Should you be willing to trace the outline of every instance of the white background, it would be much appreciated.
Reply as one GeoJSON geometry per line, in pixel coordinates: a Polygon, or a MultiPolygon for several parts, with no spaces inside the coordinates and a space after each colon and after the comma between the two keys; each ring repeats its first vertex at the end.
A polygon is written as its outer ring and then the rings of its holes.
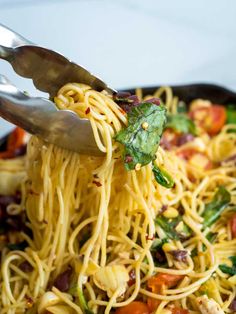
{"type": "MultiPolygon", "coordinates": [[[[129,87],[168,84],[177,84],[195,82],[211,82],[223,85],[236,91],[236,0],[230,0],[128,0],[96,0],[60,1],[0,0],[0,22],[15,30],[35,43],[54,49],[87,68],[102,78],[115,88],[120,89],[129,87]]],[[[18,78],[7,64],[0,60],[0,73],[5,75],[20,88],[28,91],[32,94],[37,94],[29,80],[18,78]]],[[[6,131],[6,124],[0,121],[0,134],[6,131]]]]}

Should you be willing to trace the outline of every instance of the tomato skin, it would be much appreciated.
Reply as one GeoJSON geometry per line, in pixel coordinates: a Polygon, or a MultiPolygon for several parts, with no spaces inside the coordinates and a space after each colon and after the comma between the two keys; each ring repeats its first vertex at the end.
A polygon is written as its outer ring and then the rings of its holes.
{"type": "Polygon", "coordinates": [[[147,304],[144,303],[140,301],[134,301],[129,304],[123,307],[119,308],[115,311],[115,314],[150,314],[149,308],[148,308],[147,304]]]}
{"type": "Polygon", "coordinates": [[[171,310],[172,314],[189,314],[189,311],[185,309],[179,308],[172,308],[171,310]]]}
{"type": "Polygon", "coordinates": [[[180,150],[176,153],[180,158],[181,158],[187,161],[191,161],[191,158],[194,158],[194,156],[198,156],[202,158],[204,158],[202,159],[207,162],[206,163],[202,168],[206,170],[209,170],[213,168],[213,164],[211,160],[209,159],[207,155],[201,152],[200,152],[193,148],[184,148],[180,150]]]}
{"type": "Polygon", "coordinates": [[[7,140],[7,146],[6,151],[0,152],[0,158],[3,159],[12,158],[16,156],[16,151],[21,148],[24,144],[24,140],[25,134],[26,134],[24,130],[18,127],[16,127],[9,136],[7,140]]]}
{"type": "Polygon", "coordinates": [[[232,218],[230,220],[230,225],[232,237],[233,239],[236,238],[236,214],[234,214],[232,218]]]}
{"type": "Polygon", "coordinates": [[[158,274],[148,279],[148,287],[152,289],[153,292],[156,292],[157,287],[160,287],[164,285],[169,288],[170,288],[176,285],[183,277],[183,275],[176,275],[161,273],[158,274]]]}
{"type": "MultiPolygon", "coordinates": [[[[163,286],[165,286],[168,288],[170,288],[174,286],[182,279],[183,279],[183,275],[176,275],[161,273],[158,274],[148,279],[147,285],[151,290],[154,293],[160,294],[163,286]]],[[[157,308],[158,306],[161,302],[161,300],[156,299],[149,297],[148,296],[147,303],[149,308],[151,312],[154,312],[157,308]]]]}
{"type": "Polygon", "coordinates": [[[190,111],[189,116],[196,122],[198,122],[199,126],[203,128],[208,134],[212,136],[215,135],[220,132],[222,128],[225,124],[227,119],[226,110],[224,106],[218,105],[212,105],[208,107],[199,107],[190,111]]]}
{"type": "Polygon", "coordinates": [[[161,302],[161,300],[156,299],[149,297],[147,299],[147,304],[149,309],[151,313],[156,311],[157,308],[161,302]]]}

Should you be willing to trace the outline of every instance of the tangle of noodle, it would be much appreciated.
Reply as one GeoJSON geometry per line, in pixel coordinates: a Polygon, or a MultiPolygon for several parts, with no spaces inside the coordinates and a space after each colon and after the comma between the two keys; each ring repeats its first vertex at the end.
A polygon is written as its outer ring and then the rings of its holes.
{"type": "MultiPolygon", "coordinates": [[[[33,135],[28,144],[26,160],[27,179],[22,187],[21,211],[25,210],[28,218],[27,226],[32,232],[32,237],[21,231],[21,238],[28,242],[28,247],[23,251],[2,249],[1,288],[1,313],[15,314],[20,313],[62,313],[84,313],[79,296],[82,290],[92,312],[109,314],[115,308],[125,306],[137,298],[145,300],[149,297],[160,300],[156,313],[160,313],[171,304],[188,309],[190,313],[199,313],[195,298],[204,287],[210,291],[210,297],[216,300],[225,313],[230,313],[229,307],[236,295],[236,288],[218,268],[219,263],[226,263],[227,257],[236,255],[236,239],[232,239],[229,224],[230,211],[225,211],[218,221],[209,229],[217,235],[217,240],[210,244],[205,235],[210,230],[201,231],[202,218],[201,214],[205,204],[212,200],[218,186],[223,185],[231,194],[232,204],[236,204],[236,168],[234,163],[220,163],[236,151],[236,133],[227,133],[229,126],[225,126],[217,136],[211,138],[204,133],[200,134],[198,139],[184,145],[189,148],[193,148],[201,142],[201,149],[211,160],[220,165],[210,170],[203,170],[182,160],[176,153],[179,149],[167,151],[160,147],[157,153],[157,164],[168,170],[175,182],[174,188],[167,189],[157,184],[153,176],[151,166],[142,167],[140,171],[125,171],[119,146],[112,138],[127,122],[126,115],[106,92],[99,93],[82,84],[71,83],[64,86],[59,91],[55,101],[59,109],[69,109],[90,120],[98,146],[106,154],[105,158],[80,155],[62,149],[51,144],[47,144],[33,135]],[[169,242],[177,249],[189,251],[187,262],[177,262],[171,255],[167,254],[168,267],[156,267],[150,251],[153,236],[156,232],[161,239],[165,237],[162,229],[155,225],[154,219],[160,212],[163,205],[178,209],[181,205],[184,210],[183,220],[194,233],[193,237],[184,241],[174,240],[169,242]],[[176,287],[167,289],[158,294],[151,292],[146,285],[147,280],[158,272],[167,274],[184,275],[183,279],[176,287]],[[73,284],[68,292],[63,292],[52,285],[55,279],[70,266],[73,272],[73,284]],[[120,269],[135,273],[135,283],[121,292],[121,286],[115,284],[120,276],[117,265],[126,267],[120,269]],[[96,284],[95,274],[98,270],[104,270],[104,290],[96,284]],[[22,271],[20,265],[26,261],[31,265],[33,271],[27,272],[22,271]],[[113,282],[113,292],[108,294],[106,287],[113,282]],[[194,258],[190,255],[195,249],[199,252],[194,258]],[[111,266],[114,271],[109,274],[107,265],[111,266]],[[190,173],[194,179],[190,180],[190,173]]],[[[169,112],[176,114],[179,99],[173,96],[170,88],[162,87],[152,95],[142,97],[142,90],[137,90],[137,95],[143,100],[155,97],[162,98],[169,112]]]]}

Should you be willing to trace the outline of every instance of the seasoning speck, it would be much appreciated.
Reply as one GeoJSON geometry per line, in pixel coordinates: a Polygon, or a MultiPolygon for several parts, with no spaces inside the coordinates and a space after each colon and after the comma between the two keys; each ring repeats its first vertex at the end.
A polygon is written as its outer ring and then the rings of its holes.
{"type": "Polygon", "coordinates": [[[86,115],[90,113],[90,107],[88,107],[85,112],[86,115]]]}
{"type": "Polygon", "coordinates": [[[133,157],[129,155],[126,155],[125,158],[125,162],[128,163],[132,162],[133,161],[133,157]]]}
{"type": "Polygon", "coordinates": [[[92,183],[94,183],[97,187],[101,187],[103,185],[98,181],[93,180],[92,183]]]}
{"type": "Polygon", "coordinates": [[[149,125],[147,122],[143,122],[142,124],[142,128],[145,130],[147,130],[149,125]]]}

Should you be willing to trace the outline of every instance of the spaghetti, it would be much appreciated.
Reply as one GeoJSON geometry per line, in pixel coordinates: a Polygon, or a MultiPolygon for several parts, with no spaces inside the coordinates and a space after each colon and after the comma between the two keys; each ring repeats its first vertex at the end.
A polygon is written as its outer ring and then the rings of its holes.
{"type": "MultiPolygon", "coordinates": [[[[157,183],[150,163],[139,170],[127,171],[121,158],[122,146],[114,140],[114,136],[128,124],[127,115],[113,99],[104,92],[96,92],[87,85],[72,83],[61,88],[54,100],[59,109],[69,109],[90,120],[98,147],[107,154],[105,158],[81,155],[61,149],[34,136],[29,140],[25,162],[27,175],[22,180],[21,203],[13,207],[12,215],[26,212],[25,230],[18,231],[13,242],[17,242],[17,238],[26,243],[26,248],[9,250],[9,246],[2,247],[1,296],[1,314],[34,313],[44,314],[105,313],[127,314],[132,313],[183,313],[205,313],[208,308],[215,309],[215,313],[234,313],[233,306],[236,299],[236,274],[232,273],[236,266],[234,258],[236,254],[236,230],[232,230],[236,200],[236,169],[234,157],[236,150],[236,125],[224,125],[214,136],[205,130],[199,108],[211,108],[212,104],[197,99],[191,106],[193,118],[197,125],[197,133],[185,139],[182,133],[172,127],[165,130],[161,144],[157,151],[155,163],[160,169],[165,169],[175,182],[173,188],[167,188],[157,183]],[[213,210],[218,207],[218,214],[213,210]]],[[[152,95],[143,97],[142,90],[137,90],[137,96],[144,101],[156,97],[161,98],[171,116],[177,115],[179,101],[168,87],[162,87],[152,95]]],[[[17,165],[19,157],[11,161],[17,165]]]]}

